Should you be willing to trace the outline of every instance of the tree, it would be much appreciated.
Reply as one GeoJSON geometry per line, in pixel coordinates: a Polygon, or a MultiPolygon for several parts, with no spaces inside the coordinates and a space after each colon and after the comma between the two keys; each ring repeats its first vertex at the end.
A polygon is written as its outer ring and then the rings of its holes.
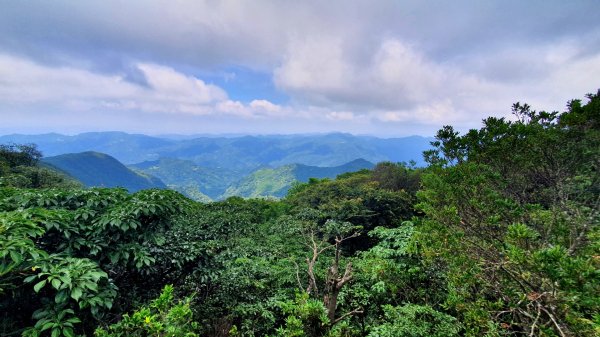
{"type": "Polygon", "coordinates": [[[600,308],[598,263],[594,258],[599,252],[598,235],[600,216],[599,178],[597,173],[600,166],[600,132],[598,123],[600,95],[588,95],[590,101],[585,105],[573,100],[565,113],[536,112],[527,105],[515,104],[512,109],[517,121],[488,117],[480,130],[471,130],[462,137],[449,126],[440,130],[434,143],[435,149],[426,153],[430,166],[422,178],[423,190],[419,192],[420,208],[426,215],[420,223],[421,241],[426,248],[425,253],[429,258],[442,259],[448,264],[449,294],[447,303],[461,314],[468,336],[503,331],[525,335],[593,336],[597,327],[594,318],[600,308]]]}
{"type": "Polygon", "coordinates": [[[57,187],[72,188],[81,187],[80,183],[64,174],[49,168],[40,166],[39,161],[42,155],[35,144],[12,144],[4,145],[0,144],[0,186],[28,188],[40,188],[57,187]]]}
{"type": "Polygon", "coordinates": [[[299,214],[300,224],[298,228],[305,244],[309,251],[309,255],[306,259],[306,273],[308,280],[306,287],[302,286],[299,275],[298,280],[301,289],[311,297],[320,298],[326,311],[329,327],[333,326],[347,317],[363,313],[361,309],[357,308],[341,315],[337,315],[337,306],[339,294],[343,287],[352,280],[352,262],[347,262],[341,272],[342,244],[346,241],[360,235],[359,228],[347,222],[340,222],[333,220],[327,220],[323,226],[318,225],[318,213],[308,209],[299,214]],[[319,258],[331,251],[333,255],[322,284],[320,284],[316,269],[319,258]]]}
{"type": "Polygon", "coordinates": [[[35,144],[0,144],[0,162],[6,164],[10,168],[14,168],[20,166],[35,166],[38,162],[42,155],[35,144]]]}

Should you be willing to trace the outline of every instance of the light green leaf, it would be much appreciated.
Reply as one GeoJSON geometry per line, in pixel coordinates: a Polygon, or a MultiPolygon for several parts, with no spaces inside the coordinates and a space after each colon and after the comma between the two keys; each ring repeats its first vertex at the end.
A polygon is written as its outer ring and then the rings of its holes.
{"type": "Polygon", "coordinates": [[[44,331],[50,328],[54,325],[54,322],[48,322],[44,324],[40,331],[44,331]]]}
{"type": "Polygon", "coordinates": [[[69,337],[74,337],[75,335],[72,328],[64,328],[63,331],[62,330],[64,336],[69,337]]]}
{"type": "Polygon", "coordinates": [[[41,281],[34,285],[34,290],[37,294],[39,292],[42,287],[44,287],[47,281],[48,280],[45,280],[41,281]]]}
{"type": "Polygon", "coordinates": [[[80,288],[76,287],[71,291],[71,296],[74,300],[78,301],[82,295],[82,290],[80,288]]]}
{"type": "Polygon", "coordinates": [[[59,337],[61,332],[61,329],[59,328],[54,328],[52,331],[51,337],[59,337]]]}
{"type": "Polygon", "coordinates": [[[25,283],[29,283],[36,279],[37,277],[37,275],[34,275],[30,276],[26,278],[25,278],[23,282],[25,283]]]}
{"type": "Polygon", "coordinates": [[[54,288],[58,290],[59,290],[61,283],[59,279],[55,278],[56,279],[52,279],[51,283],[54,288]]]}

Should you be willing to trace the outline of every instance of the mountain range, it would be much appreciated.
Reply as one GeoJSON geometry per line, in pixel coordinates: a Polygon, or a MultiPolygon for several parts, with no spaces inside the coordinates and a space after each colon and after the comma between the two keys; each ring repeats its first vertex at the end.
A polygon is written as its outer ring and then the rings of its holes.
{"type": "Polygon", "coordinates": [[[262,166],[276,167],[289,164],[299,164],[328,167],[342,165],[356,159],[362,158],[370,162],[391,161],[396,162],[413,160],[419,165],[423,165],[422,152],[430,147],[431,138],[416,136],[386,139],[367,136],[358,136],[342,133],[337,133],[318,135],[275,135],[263,136],[211,137],[205,136],[194,138],[157,137],[119,132],[93,132],[70,136],[53,133],[36,135],[26,135],[16,134],[0,136],[0,143],[35,143],[45,156],[54,156],[62,154],[89,151],[105,153],[128,165],[149,161],[155,161],[161,158],[175,158],[189,160],[200,166],[250,172],[262,166]]]}
{"type": "Polygon", "coordinates": [[[310,178],[332,178],[341,173],[373,167],[373,163],[384,161],[401,162],[413,161],[418,165],[423,165],[422,152],[430,147],[431,138],[416,136],[386,139],[340,133],[317,135],[219,136],[151,136],[118,132],[91,132],[71,136],[58,134],[23,135],[19,134],[0,136],[0,144],[13,143],[34,143],[45,156],[44,161],[58,168],[83,182],[87,186],[121,186],[133,191],[148,187],[171,188],[200,201],[216,200],[234,195],[246,197],[283,196],[295,181],[306,181],[310,178]]]}

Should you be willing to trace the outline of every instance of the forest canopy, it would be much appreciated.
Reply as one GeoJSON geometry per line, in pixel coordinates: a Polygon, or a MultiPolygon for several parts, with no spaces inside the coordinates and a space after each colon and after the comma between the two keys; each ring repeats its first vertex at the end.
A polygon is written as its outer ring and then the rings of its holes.
{"type": "Polygon", "coordinates": [[[212,203],[197,203],[174,191],[153,189],[130,193],[123,189],[83,188],[67,176],[39,164],[40,153],[34,145],[0,145],[0,336],[15,336],[341,336],[600,336],[600,92],[569,102],[565,112],[534,111],[528,104],[515,103],[512,118],[486,118],[481,128],[461,134],[448,125],[438,131],[432,150],[425,152],[426,168],[403,163],[382,162],[372,169],[343,174],[334,179],[315,179],[294,186],[282,200],[232,198],[212,203]]]}

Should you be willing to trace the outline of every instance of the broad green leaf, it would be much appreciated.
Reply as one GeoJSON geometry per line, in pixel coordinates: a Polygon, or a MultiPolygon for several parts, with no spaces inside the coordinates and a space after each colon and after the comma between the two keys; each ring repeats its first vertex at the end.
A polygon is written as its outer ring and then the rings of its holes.
{"type": "Polygon", "coordinates": [[[49,322],[45,323],[42,327],[40,331],[44,331],[52,327],[55,323],[53,322],[49,322]]]}
{"type": "Polygon", "coordinates": [[[82,295],[82,290],[80,288],[76,287],[71,291],[71,296],[74,300],[78,301],[82,295]]]}
{"type": "Polygon", "coordinates": [[[20,264],[23,260],[23,256],[19,253],[15,251],[10,251],[10,254],[11,258],[15,264],[20,264]]]}
{"type": "Polygon", "coordinates": [[[55,278],[53,279],[52,279],[51,283],[54,288],[58,290],[59,290],[59,289],[61,285],[61,283],[59,279],[55,278]]]}
{"type": "Polygon", "coordinates": [[[48,280],[45,280],[41,281],[34,285],[34,290],[37,294],[39,292],[42,287],[44,287],[47,281],[48,280]]]}
{"type": "Polygon", "coordinates": [[[62,331],[64,336],[69,337],[74,337],[75,335],[72,328],[64,328],[62,331]]]}
{"type": "Polygon", "coordinates": [[[29,283],[36,279],[37,277],[37,275],[34,275],[30,276],[26,278],[25,278],[23,282],[25,283],[29,283]]]}

